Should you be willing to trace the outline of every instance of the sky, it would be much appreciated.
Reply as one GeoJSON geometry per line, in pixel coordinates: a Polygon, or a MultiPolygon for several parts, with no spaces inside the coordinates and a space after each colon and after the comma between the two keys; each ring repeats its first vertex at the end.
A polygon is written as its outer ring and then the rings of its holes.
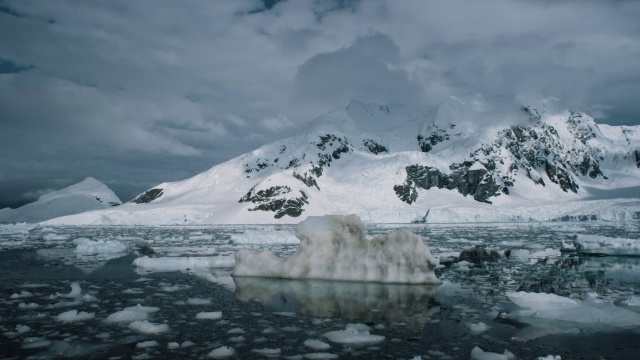
{"type": "Polygon", "coordinates": [[[559,98],[594,117],[599,123],[640,125],[640,1],[569,0],[450,0],[446,1],[374,0],[222,0],[218,1],[128,0],[0,0],[0,208],[32,202],[44,193],[76,183],[90,175],[105,183],[124,201],[161,182],[184,179],[283,136],[292,129],[324,113],[346,106],[351,98],[384,103],[400,103],[418,109],[428,109],[453,96],[475,93],[559,98]]]}

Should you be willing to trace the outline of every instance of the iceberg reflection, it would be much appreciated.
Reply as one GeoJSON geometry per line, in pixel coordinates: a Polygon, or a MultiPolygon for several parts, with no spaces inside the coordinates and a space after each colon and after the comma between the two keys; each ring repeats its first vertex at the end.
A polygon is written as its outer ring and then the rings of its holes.
{"type": "Polygon", "coordinates": [[[431,285],[414,285],[350,282],[318,280],[292,280],[245,277],[233,277],[236,286],[235,295],[240,301],[247,302],[253,300],[259,300],[268,310],[275,311],[297,312],[319,317],[338,317],[363,322],[371,322],[387,324],[403,322],[412,327],[422,327],[439,308],[435,303],[433,295],[437,286],[431,285]]]}

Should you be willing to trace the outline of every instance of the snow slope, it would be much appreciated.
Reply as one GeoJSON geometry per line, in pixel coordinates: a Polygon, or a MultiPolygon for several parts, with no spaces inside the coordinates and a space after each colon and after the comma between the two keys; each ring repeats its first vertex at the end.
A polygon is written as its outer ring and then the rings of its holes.
{"type": "Polygon", "coordinates": [[[0,210],[0,223],[16,223],[20,222],[35,223],[62,216],[70,215],[92,210],[110,208],[121,203],[120,199],[104,184],[94,178],[88,177],[82,181],[65,188],[42,195],[38,200],[15,209],[6,208],[0,210]]]}
{"type": "Polygon", "coordinates": [[[630,199],[640,185],[640,127],[599,125],[587,114],[571,109],[556,99],[530,100],[522,97],[486,99],[478,94],[452,98],[426,114],[414,114],[404,109],[353,100],[346,108],[323,115],[302,126],[287,137],[228,161],[186,180],[161,184],[141,194],[131,202],[117,208],[89,212],[51,220],[48,224],[138,224],[161,225],[172,224],[297,223],[307,217],[329,214],[356,214],[364,221],[378,223],[500,221],[628,220],[640,218],[640,200],[630,199]]]}

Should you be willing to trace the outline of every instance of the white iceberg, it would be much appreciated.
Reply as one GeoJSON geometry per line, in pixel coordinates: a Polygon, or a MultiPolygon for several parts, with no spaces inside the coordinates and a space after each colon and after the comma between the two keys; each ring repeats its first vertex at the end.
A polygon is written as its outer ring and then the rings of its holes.
{"type": "Polygon", "coordinates": [[[395,283],[432,284],[440,283],[432,270],[438,263],[420,237],[408,231],[402,230],[380,236],[372,240],[366,239],[364,226],[356,215],[343,216],[329,215],[320,217],[310,217],[300,223],[296,230],[296,235],[300,240],[300,244],[296,252],[286,260],[281,260],[267,250],[256,254],[247,250],[241,250],[236,253],[236,266],[232,275],[239,276],[299,279],[314,279],[395,283]]]}
{"type": "Polygon", "coordinates": [[[614,255],[623,256],[640,256],[640,240],[636,239],[613,238],[597,235],[576,235],[574,239],[574,245],[579,253],[588,254],[614,255]]]}

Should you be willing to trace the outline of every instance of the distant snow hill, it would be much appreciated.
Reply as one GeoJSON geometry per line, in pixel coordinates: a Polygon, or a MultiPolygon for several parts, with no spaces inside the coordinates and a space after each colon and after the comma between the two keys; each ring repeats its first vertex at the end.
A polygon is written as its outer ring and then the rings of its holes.
{"type": "Polygon", "coordinates": [[[20,222],[35,223],[62,216],[75,214],[91,210],[108,208],[122,203],[117,196],[104,184],[94,178],[88,177],[82,181],[65,188],[42,195],[38,200],[15,209],[6,208],[0,210],[0,223],[13,223],[20,222]]]}
{"type": "Polygon", "coordinates": [[[416,114],[402,108],[353,100],[346,108],[323,115],[304,125],[289,136],[216,166],[187,180],[160,184],[118,208],[95,211],[53,220],[51,224],[187,224],[297,223],[308,216],[330,214],[356,214],[366,222],[386,223],[437,222],[561,221],[574,220],[630,220],[640,218],[640,200],[636,199],[640,185],[640,126],[614,126],[598,124],[586,113],[568,108],[557,99],[529,100],[522,97],[486,99],[480,95],[451,98],[429,113],[416,114]]]}

